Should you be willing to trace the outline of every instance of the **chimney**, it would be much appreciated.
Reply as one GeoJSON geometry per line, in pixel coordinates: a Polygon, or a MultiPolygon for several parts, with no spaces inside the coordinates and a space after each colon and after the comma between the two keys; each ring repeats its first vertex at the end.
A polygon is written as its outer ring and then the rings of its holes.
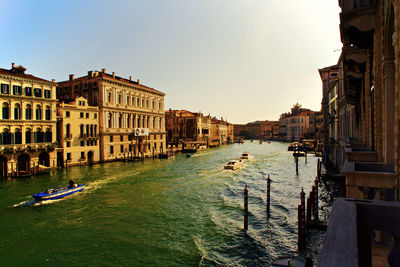
{"type": "Polygon", "coordinates": [[[71,81],[74,80],[74,74],[70,74],[69,77],[70,82],[71,81]]]}
{"type": "Polygon", "coordinates": [[[112,72],[112,77],[115,78],[115,72],[112,72]]]}
{"type": "Polygon", "coordinates": [[[106,69],[104,67],[102,70],[102,73],[106,73],[106,69]]]}
{"type": "Polygon", "coordinates": [[[95,76],[96,78],[99,74],[99,72],[97,71],[95,71],[95,76]]]}
{"type": "Polygon", "coordinates": [[[137,79],[137,82],[139,86],[140,84],[140,79],[137,79]]]}
{"type": "Polygon", "coordinates": [[[15,63],[12,63],[12,68],[15,68],[15,63]]]}
{"type": "Polygon", "coordinates": [[[55,83],[55,79],[52,79],[52,83],[55,83]]]}
{"type": "Polygon", "coordinates": [[[88,75],[89,77],[93,77],[93,71],[88,71],[88,75]]]}
{"type": "Polygon", "coordinates": [[[132,81],[132,76],[129,76],[129,80],[132,81]]]}

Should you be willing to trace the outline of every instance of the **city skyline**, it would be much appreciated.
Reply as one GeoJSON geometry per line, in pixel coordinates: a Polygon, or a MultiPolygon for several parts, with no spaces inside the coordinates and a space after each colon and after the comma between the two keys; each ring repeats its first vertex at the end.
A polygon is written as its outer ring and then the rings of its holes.
{"type": "Polygon", "coordinates": [[[322,87],[318,69],[330,64],[336,64],[341,46],[339,30],[339,9],[336,2],[325,3],[315,0],[309,0],[306,5],[293,1],[238,1],[234,2],[228,1],[145,1],[117,1],[111,6],[104,1],[66,2],[1,2],[0,7],[8,12],[0,20],[3,25],[1,32],[9,41],[2,44],[0,68],[9,68],[12,61],[26,67],[28,73],[51,80],[66,81],[70,73],[78,77],[86,75],[88,71],[106,68],[108,73],[114,72],[120,77],[138,79],[144,84],[166,93],[165,109],[185,109],[227,119],[230,123],[241,124],[259,120],[277,120],[280,114],[288,111],[297,102],[315,111],[320,110],[322,87]]]}

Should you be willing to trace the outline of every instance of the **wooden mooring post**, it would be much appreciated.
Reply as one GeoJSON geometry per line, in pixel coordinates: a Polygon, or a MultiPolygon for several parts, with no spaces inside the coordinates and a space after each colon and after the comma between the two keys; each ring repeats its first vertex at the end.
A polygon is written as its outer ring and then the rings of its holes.
{"type": "Polygon", "coordinates": [[[307,163],[307,149],[305,152],[305,156],[304,154],[305,158],[305,163],[307,163]]]}
{"type": "Polygon", "coordinates": [[[305,235],[306,226],[305,221],[305,194],[302,187],[302,189],[300,193],[301,204],[299,205],[298,206],[298,248],[300,248],[300,246],[304,239],[305,235]]]}
{"type": "Polygon", "coordinates": [[[298,156],[294,156],[295,160],[296,168],[296,175],[300,175],[298,173],[298,156]]]}
{"type": "Polygon", "coordinates": [[[248,192],[247,185],[246,183],[244,190],[244,230],[248,230],[248,192]]]}
{"type": "Polygon", "coordinates": [[[268,175],[267,180],[267,214],[268,218],[270,214],[270,186],[271,182],[270,175],[268,175]]]}

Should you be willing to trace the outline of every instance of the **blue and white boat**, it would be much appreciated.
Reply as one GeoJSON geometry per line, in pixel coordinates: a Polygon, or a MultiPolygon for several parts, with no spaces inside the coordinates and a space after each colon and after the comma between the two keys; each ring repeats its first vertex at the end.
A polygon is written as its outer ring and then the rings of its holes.
{"type": "Polygon", "coordinates": [[[81,184],[79,184],[74,187],[65,186],[63,187],[53,189],[49,189],[43,192],[39,193],[36,194],[32,196],[35,200],[39,201],[48,200],[53,200],[63,198],[70,195],[83,191],[85,189],[85,185],[81,184]]]}

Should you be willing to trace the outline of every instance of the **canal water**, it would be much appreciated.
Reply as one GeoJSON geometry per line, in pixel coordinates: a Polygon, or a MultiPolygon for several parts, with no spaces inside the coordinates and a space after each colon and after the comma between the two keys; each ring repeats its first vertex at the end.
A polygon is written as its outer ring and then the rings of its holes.
{"type": "MultiPolygon", "coordinates": [[[[297,208],[301,188],[309,192],[316,174],[317,158],[309,154],[306,164],[304,158],[299,159],[299,176],[295,175],[295,165],[292,153],[287,151],[287,143],[274,142],[261,144],[248,141],[244,144],[235,144],[202,151],[188,158],[181,154],[170,160],[147,160],[143,162],[129,163],[119,162],[70,168],[60,171],[55,171],[49,175],[0,180],[0,266],[117,266],[201,266],[220,265],[243,266],[264,266],[277,256],[297,251],[297,208]],[[70,179],[87,185],[87,190],[71,198],[45,203],[35,203],[30,196],[45,189],[66,185],[70,179]],[[246,162],[242,168],[235,171],[224,170],[223,166],[229,160],[240,157],[242,151],[249,151],[254,158],[246,162]],[[246,234],[243,230],[243,189],[246,183],[249,191],[249,229],[246,234]],[[271,180],[271,217],[266,219],[266,177],[269,173],[271,180]]],[[[315,259],[322,235],[317,233],[312,245],[303,252],[315,259]]],[[[330,205],[329,197],[322,197],[327,203],[320,203],[323,217],[325,207],[330,205]]]]}

